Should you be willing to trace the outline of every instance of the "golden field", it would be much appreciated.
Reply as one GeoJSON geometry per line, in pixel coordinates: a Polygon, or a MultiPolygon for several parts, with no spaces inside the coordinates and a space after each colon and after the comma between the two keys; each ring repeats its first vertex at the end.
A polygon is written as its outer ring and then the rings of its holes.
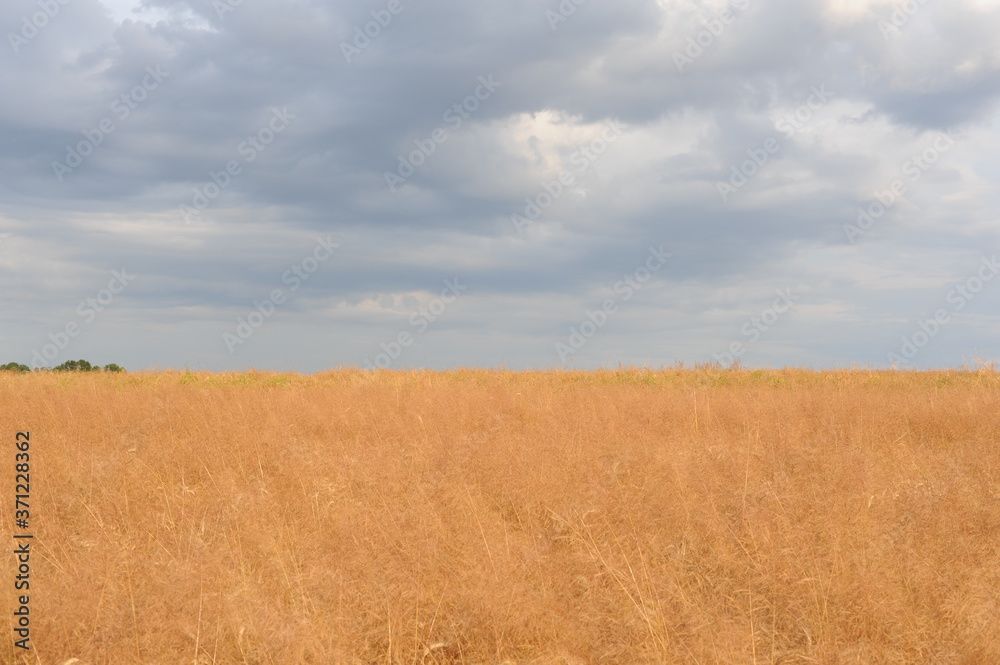
{"type": "Polygon", "coordinates": [[[0,430],[6,438],[2,505],[8,552],[0,565],[1,604],[10,624],[15,605],[14,440],[16,431],[31,431],[32,651],[25,657],[5,627],[0,662],[85,665],[446,663],[515,664],[863,664],[996,665],[1000,660],[1000,375],[991,370],[934,372],[698,369],[519,372],[499,370],[380,372],[341,370],[311,375],[254,373],[0,374],[0,430]]]}

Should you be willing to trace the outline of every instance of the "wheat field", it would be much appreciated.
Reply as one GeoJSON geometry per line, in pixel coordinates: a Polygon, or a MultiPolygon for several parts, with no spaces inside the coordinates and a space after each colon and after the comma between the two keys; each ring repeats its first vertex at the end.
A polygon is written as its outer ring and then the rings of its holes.
{"type": "MultiPolygon", "coordinates": [[[[993,370],[931,372],[701,369],[515,372],[500,370],[367,372],[341,369],[318,374],[147,372],[122,374],[0,374],[1,432],[7,438],[3,503],[9,552],[14,547],[14,433],[31,431],[32,651],[24,653],[5,630],[0,662],[49,665],[370,664],[873,664],[994,665],[1000,662],[1000,377],[993,370]]],[[[0,564],[3,612],[13,627],[15,558],[7,553],[0,564]]]]}

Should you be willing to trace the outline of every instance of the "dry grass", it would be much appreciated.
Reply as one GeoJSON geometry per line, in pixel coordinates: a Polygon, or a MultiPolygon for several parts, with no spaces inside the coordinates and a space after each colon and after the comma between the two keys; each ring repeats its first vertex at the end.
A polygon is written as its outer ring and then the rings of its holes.
{"type": "MultiPolygon", "coordinates": [[[[518,373],[504,371],[380,372],[337,371],[318,375],[153,373],[120,375],[0,375],[1,430],[8,439],[4,506],[13,502],[13,433],[31,429],[35,552],[32,606],[35,652],[26,662],[59,665],[74,657],[83,665],[420,663],[991,664],[1000,663],[1000,379],[996,372],[747,371],[693,370],[518,373]]],[[[12,617],[14,558],[8,554],[0,566],[5,617],[12,617]]],[[[15,661],[9,631],[0,646],[0,662],[15,661]]],[[[3,510],[6,533],[14,532],[12,508],[3,510]]]]}

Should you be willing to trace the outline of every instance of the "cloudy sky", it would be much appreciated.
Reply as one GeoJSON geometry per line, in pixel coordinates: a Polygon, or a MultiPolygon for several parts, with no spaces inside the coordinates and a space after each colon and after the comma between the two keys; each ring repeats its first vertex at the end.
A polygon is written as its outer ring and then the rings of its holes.
{"type": "Polygon", "coordinates": [[[994,0],[701,0],[370,0],[9,0],[0,5],[0,281],[0,361],[50,366],[75,358],[139,368],[267,369],[312,372],[338,366],[546,368],[741,362],[746,366],[887,366],[896,359],[920,368],[996,359],[1000,334],[1000,232],[1000,45],[1000,1],[994,0]]]}

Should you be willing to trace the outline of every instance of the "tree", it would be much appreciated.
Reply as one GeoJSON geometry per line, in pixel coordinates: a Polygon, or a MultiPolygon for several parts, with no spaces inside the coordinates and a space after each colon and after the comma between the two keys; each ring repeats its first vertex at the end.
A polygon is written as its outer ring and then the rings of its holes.
{"type": "MultiPolygon", "coordinates": [[[[89,372],[110,372],[115,373],[126,372],[125,368],[117,364],[113,363],[104,366],[103,368],[99,365],[95,365],[85,360],[82,359],[78,360],[70,360],[52,368],[40,368],[36,371],[49,371],[66,372],[70,371],[89,372]]],[[[25,365],[14,362],[0,365],[0,371],[30,372],[31,368],[25,365]]]]}
{"type": "Polygon", "coordinates": [[[67,361],[53,368],[53,371],[100,371],[100,366],[94,366],[86,360],[81,359],[76,361],[67,361]]]}

